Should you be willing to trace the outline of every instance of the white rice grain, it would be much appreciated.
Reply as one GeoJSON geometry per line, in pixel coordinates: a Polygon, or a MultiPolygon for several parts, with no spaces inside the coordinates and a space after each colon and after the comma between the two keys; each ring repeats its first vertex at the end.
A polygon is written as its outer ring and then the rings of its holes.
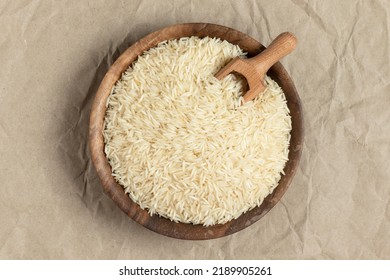
{"type": "Polygon", "coordinates": [[[133,200],[150,213],[159,215],[177,222],[210,225],[225,223],[260,205],[265,197],[273,191],[279,181],[288,157],[291,124],[291,120],[283,91],[272,79],[266,77],[267,90],[252,102],[240,106],[244,82],[235,75],[230,75],[220,82],[214,77],[215,73],[234,57],[245,55],[240,48],[220,39],[189,37],[164,42],[146,52],[124,73],[113,89],[108,99],[104,128],[105,152],[112,168],[113,175],[133,200]]]}

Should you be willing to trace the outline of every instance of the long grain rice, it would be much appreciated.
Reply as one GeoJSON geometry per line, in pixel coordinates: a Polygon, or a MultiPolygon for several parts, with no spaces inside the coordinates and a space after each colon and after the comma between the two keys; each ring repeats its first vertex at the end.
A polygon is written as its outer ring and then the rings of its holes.
{"type": "Polygon", "coordinates": [[[245,83],[235,75],[230,75],[220,82],[213,75],[229,61],[235,57],[245,55],[239,47],[216,38],[204,38],[190,37],[162,42],[158,46],[147,51],[128,68],[113,88],[108,100],[104,128],[105,151],[115,178],[133,200],[152,215],[156,214],[178,222],[201,224],[206,226],[228,222],[262,203],[263,199],[274,190],[280,180],[288,155],[291,126],[291,120],[283,91],[272,79],[266,77],[267,90],[252,102],[240,106],[245,83]]]}

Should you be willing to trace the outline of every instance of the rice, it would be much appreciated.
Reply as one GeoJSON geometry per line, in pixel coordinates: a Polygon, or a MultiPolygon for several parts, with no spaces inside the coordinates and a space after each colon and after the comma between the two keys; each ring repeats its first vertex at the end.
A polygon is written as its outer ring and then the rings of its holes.
{"type": "Polygon", "coordinates": [[[214,77],[215,73],[234,57],[246,55],[239,47],[216,38],[205,38],[189,37],[164,42],[144,53],[123,74],[112,90],[107,102],[104,130],[105,152],[112,169],[112,174],[131,199],[152,215],[156,214],[176,222],[210,225],[225,223],[260,205],[266,196],[272,192],[279,182],[288,156],[291,126],[291,120],[283,91],[271,78],[265,77],[266,91],[253,101],[240,106],[246,83],[235,75],[229,75],[221,82],[214,77]]]}

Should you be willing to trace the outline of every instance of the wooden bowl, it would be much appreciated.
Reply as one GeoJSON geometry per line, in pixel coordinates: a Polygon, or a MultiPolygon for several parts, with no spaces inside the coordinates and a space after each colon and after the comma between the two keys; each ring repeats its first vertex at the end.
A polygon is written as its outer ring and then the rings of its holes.
{"type": "Polygon", "coordinates": [[[293,82],[284,68],[280,63],[276,63],[267,73],[281,86],[286,96],[287,104],[291,114],[292,124],[289,158],[284,169],[285,173],[273,193],[267,196],[261,205],[247,212],[236,219],[224,224],[206,227],[201,225],[196,225],[181,223],[176,223],[156,215],[150,216],[146,210],[142,210],[139,205],[132,201],[121,186],[113,179],[111,168],[104,152],[103,127],[107,99],[113,86],[127,68],[145,51],[155,46],[162,41],[192,36],[205,37],[217,37],[240,46],[250,57],[259,53],[264,47],[259,42],[245,34],[230,28],[214,24],[196,23],[174,25],[152,33],[143,38],[127,49],[113,64],[103,79],[95,97],[90,116],[89,138],[92,160],[105,192],[130,218],[147,228],[158,233],[168,236],[181,239],[198,240],[212,239],[232,234],[253,224],[266,214],[281,198],[286,191],[297,169],[303,145],[303,121],[301,103],[293,82]]]}

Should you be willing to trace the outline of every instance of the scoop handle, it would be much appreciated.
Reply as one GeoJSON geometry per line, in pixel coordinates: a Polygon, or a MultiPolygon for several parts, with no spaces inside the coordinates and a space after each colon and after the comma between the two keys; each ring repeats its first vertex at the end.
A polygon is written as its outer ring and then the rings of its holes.
{"type": "Polygon", "coordinates": [[[297,44],[297,39],[292,33],[288,32],[284,32],[275,38],[267,48],[260,53],[254,57],[249,59],[250,61],[255,67],[258,72],[265,74],[274,64],[294,50],[297,44]]]}

